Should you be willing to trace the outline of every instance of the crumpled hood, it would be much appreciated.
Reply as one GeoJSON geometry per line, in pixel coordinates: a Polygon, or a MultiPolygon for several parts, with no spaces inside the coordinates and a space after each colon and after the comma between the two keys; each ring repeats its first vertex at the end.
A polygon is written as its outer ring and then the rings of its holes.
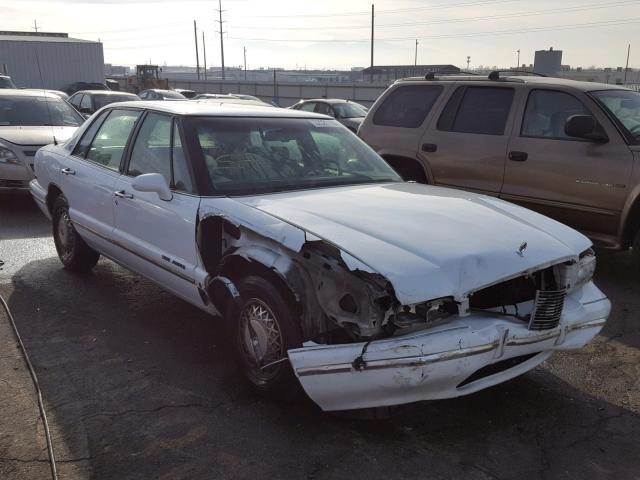
{"type": "Polygon", "coordinates": [[[55,137],[58,142],[63,142],[69,139],[77,129],[79,127],[73,127],[57,126],[53,127],[49,126],[0,126],[0,140],[4,140],[16,145],[45,145],[53,143],[53,136],[55,133],[55,137]]]}
{"type": "Polygon", "coordinates": [[[523,272],[575,257],[592,245],[585,236],[566,226],[534,212],[492,197],[456,190],[410,183],[340,187],[237,198],[235,200],[294,225],[337,246],[348,254],[343,257],[351,268],[371,269],[385,276],[392,284],[399,301],[406,305],[446,296],[461,298],[469,292],[523,272]],[[517,251],[525,241],[528,245],[522,256],[517,251]]]}

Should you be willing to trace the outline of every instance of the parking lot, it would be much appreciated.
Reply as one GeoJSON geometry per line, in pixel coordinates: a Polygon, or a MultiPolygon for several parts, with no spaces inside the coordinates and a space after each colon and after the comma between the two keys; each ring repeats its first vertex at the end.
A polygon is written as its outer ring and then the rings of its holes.
{"type": "MultiPolygon", "coordinates": [[[[0,273],[0,293],[8,302],[39,377],[57,456],[60,478],[124,479],[129,478],[462,478],[473,479],[540,478],[639,478],[640,408],[640,330],[636,312],[639,305],[640,276],[628,268],[627,254],[600,251],[596,281],[613,302],[613,311],[607,326],[592,345],[577,352],[557,354],[540,368],[505,384],[460,399],[419,403],[394,410],[327,414],[308,401],[285,405],[258,397],[245,385],[229,358],[218,321],[104,258],[91,275],[77,276],[62,269],[55,252],[48,222],[28,196],[0,196],[0,259],[5,262],[0,273]]],[[[32,386],[4,314],[0,318],[0,369],[0,479],[48,478],[48,458],[32,386]]]]}

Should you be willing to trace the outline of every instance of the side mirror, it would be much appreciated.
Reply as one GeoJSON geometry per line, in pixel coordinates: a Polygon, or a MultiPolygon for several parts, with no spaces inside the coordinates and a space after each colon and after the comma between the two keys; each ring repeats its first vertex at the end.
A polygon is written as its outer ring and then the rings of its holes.
{"type": "Polygon", "coordinates": [[[606,143],[609,139],[592,115],[581,115],[577,114],[569,117],[565,124],[564,130],[565,134],[571,137],[581,138],[584,139],[599,143],[606,143]]]}
{"type": "Polygon", "coordinates": [[[149,173],[140,175],[134,178],[132,182],[132,188],[137,191],[144,192],[153,192],[157,193],[160,199],[166,201],[170,201],[172,198],[172,194],[168,184],[164,176],[158,173],[149,173]]]}

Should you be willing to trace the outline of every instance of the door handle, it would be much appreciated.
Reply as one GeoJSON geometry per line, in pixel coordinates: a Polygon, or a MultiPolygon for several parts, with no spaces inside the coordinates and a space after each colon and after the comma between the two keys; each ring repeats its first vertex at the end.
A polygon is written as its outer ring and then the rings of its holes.
{"type": "Polygon", "coordinates": [[[422,144],[421,148],[423,152],[436,152],[437,150],[437,145],[435,144],[429,143],[425,143],[423,144],[422,144]]]}
{"type": "Polygon", "coordinates": [[[512,151],[510,152],[509,153],[508,158],[513,161],[515,161],[522,162],[527,160],[529,155],[525,152],[519,151],[512,151]]]}
{"type": "Polygon", "coordinates": [[[123,198],[131,199],[134,198],[133,194],[127,194],[124,189],[119,191],[115,191],[114,194],[116,197],[123,198]]]}
{"type": "Polygon", "coordinates": [[[75,175],[75,171],[69,168],[63,168],[59,171],[64,175],[75,175]]]}

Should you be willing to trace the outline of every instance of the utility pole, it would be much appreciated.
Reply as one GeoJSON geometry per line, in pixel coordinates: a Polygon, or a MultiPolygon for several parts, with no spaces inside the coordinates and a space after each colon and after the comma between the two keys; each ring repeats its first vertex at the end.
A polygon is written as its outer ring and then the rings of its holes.
{"type": "Polygon", "coordinates": [[[202,35],[202,46],[203,50],[204,70],[204,79],[206,82],[207,78],[207,68],[206,51],[205,38],[205,34],[203,30],[202,35]]]}
{"type": "Polygon", "coordinates": [[[416,39],[415,42],[415,51],[414,66],[417,66],[417,61],[418,43],[418,39],[416,39]]]}
{"type": "Polygon", "coordinates": [[[247,51],[246,47],[243,47],[244,61],[244,79],[246,82],[247,78],[247,68],[246,55],[247,51]]]}
{"type": "Polygon", "coordinates": [[[34,18],[34,27],[31,28],[34,29],[37,34],[39,27],[37,26],[37,22],[34,18]]]}
{"type": "Polygon", "coordinates": [[[197,78],[199,81],[200,77],[200,70],[199,61],[198,46],[197,31],[196,20],[194,20],[194,30],[195,50],[196,56],[197,74],[197,78]]]}
{"type": "Polygon", "coordinates": [[[517,62],[516,69],[519,69],[520,67],[520,49],[518,49],[517,52],[517,62]]]}
{"type": "Polygon", "coordinates": [[[373,74],[374,58],[374,8],[374,4],[372,4],[371,13],[371,44],[370,48],[371,52],[371,58],[370,62],[371,72],[371,82],[373,82],[373,78],[374,72],[373,74]]]}
{"type": "Polygon", "coordinates": [[[223,24],[222,15],[223,11],[221,5],[221,0],[219,0],[219,10],[218,8],[219,15],[219,19],[218,21],[220,29],[219,31],[220,37],[221,58],[222,80],[225,80],[225,70],[224,57],[223,28],[223,24]]]}
{"type": "Polygon", "coordinates": [[[467,71],[469,71],[470,59],[472,57],[468,56],[466,57],[467,59],[467,71]]]}
{"type": "Polygon", "coordinates": [[[630,44],[628,44],[628,48],[627,55],[626,63],[624,75],[623,85],[626,84],[629,61],[630,49],[630,44]]]}

